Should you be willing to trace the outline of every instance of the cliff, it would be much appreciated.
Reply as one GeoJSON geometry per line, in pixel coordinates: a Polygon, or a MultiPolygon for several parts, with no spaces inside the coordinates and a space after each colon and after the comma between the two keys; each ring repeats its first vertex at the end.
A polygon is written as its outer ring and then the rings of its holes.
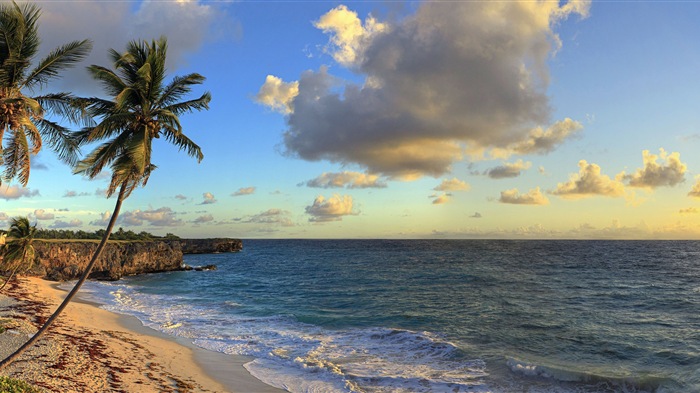
{"type": "MultiPolygon", "coordinates": [[[[242,250],[242,242],[237,239],[183,239],[181,240],[155,241],[120,241],[110,242],[106,245],[102,255],[91,272],[90,278],[106,280],[117,280],[124,276],[148,273],[181,270],[183,266],[183,254],[198,253],[212,253],[238,251],[242,250]]],[[[98,245],[97,241],[46,241],[36,240],[34,244],[37,259],[35,265],[30,274],[46,277],[51,280],[62,281],[78,278],[89,262],[98,245]]]]}

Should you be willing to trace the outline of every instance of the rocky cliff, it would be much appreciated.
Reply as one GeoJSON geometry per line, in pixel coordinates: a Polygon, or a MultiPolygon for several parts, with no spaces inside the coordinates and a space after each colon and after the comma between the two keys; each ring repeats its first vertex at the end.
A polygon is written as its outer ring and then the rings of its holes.
{"type": "MultiPolygon", "coordinates": [[[[117,280],[124,276],[147,273],[181,270],[183,266],[183,254],[196,253],[210,253],[238,251],[242,249],[242,241],[235,239],[186,239],[166,241],[121,241],[109,242],[106,246],[100,259],[96,264],[89,278],[108,280],[117,280]]],[[[51,280],[63,281],[78,278],[88,263],[98,245],[97,241],[54,241],[48,242],[37,240],[34,244],[36,250],[37,260],[31,274],[45,277],[51,280]]]]}

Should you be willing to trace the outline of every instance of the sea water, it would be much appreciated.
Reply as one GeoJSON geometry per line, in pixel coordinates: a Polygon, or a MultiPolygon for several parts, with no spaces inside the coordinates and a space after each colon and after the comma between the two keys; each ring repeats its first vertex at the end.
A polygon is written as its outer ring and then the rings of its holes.
{"type": "Polygon", "coordinates": [[[676,241],[328,240],[247,240],[239,253],[184,256],[188,265],[217,264],[218,271],[164,273],[132,277],[116,282],[89,282],[84,292],[110,310],[135,316],[146,325],[175,336],[185,337],[207,350],[251,356],[254,360],[245,365],[251,374],[270,385],[297,392],[700,392],[700,242],[676,241]]]}

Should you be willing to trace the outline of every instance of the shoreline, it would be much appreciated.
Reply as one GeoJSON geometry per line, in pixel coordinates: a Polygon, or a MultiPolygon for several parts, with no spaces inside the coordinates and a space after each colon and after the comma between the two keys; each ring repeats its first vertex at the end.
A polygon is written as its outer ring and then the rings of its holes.
{"type": "MultiPolygon", "coordinates": [[[[254,377],[242,366],[251,358],[214,352],[197,347],[186,339],[168,335],[145,326],[135,317],[110,312],[101,308],[99,304],[81,298],[70,303],[54,325],[35,345],[2,374],[21,379],[52,392],[102,391],[107,392],[251,392],[270,393],[283,391],[265,384],[254,377]]],[[[0,320],[9,329],[0,335],[0,355],[6,356],[22,343],[25,334],[33,334],[67,294],[57,283],[33,277],[22,277],[20,282],[15,281],[7,286],[4,293],[0,295],[0,320]]]]}

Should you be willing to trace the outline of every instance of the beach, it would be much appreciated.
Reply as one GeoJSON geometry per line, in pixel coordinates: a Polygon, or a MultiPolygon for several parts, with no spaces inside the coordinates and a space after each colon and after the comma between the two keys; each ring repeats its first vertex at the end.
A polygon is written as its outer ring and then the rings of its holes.
{"type": "MultiPolygon", "coordinates": [[[[143,326],[137,319],[100,309],[98,305],[83,301],[74,301],[65,310],[56,323],[39,342],[2,374],[19,379],[52,392],[268,392],[280,391],[262,383],[250,375],[243,366],[250,358],[230,356],[197,348],[186,340],[172,337],[143,326]]],[[[55,283],[36,278],[23,277],[7,286],[0,296],[0,322],[7,330],[0,335],[0,356],[5,357],[25,341],[25,337],[35,332],[57,306],[66,293],[56,287],[55,283]]]]}

